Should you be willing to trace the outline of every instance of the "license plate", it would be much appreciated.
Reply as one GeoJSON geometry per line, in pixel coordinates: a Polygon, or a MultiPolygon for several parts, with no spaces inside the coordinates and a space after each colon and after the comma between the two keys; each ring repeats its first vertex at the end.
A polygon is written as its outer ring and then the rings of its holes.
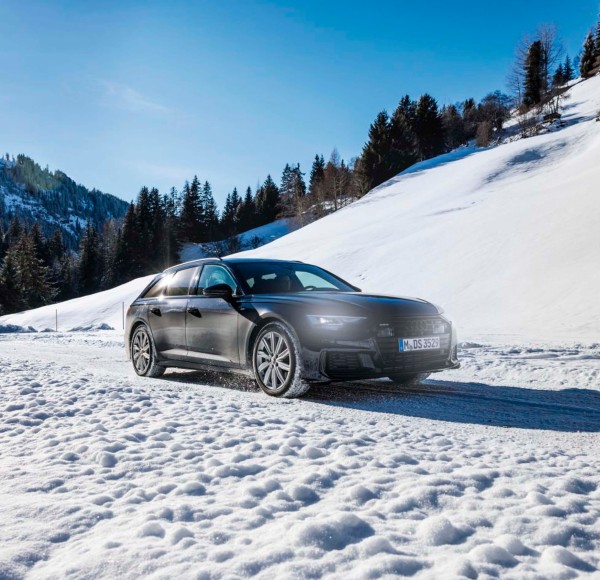
{"type": "Polygon", "coordinates": [[[435,337],[425,337],[402,339],[398,339],[400,352],[428,350],[440,349],[440,336],[435,337]]]}

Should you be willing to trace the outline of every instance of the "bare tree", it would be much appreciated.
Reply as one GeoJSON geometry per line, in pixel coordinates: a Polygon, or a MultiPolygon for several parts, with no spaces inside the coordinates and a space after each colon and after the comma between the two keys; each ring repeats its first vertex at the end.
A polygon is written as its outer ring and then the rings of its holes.
{"type": "Polygon", "coordinates": [[[524,35],[515,48],[515,52],[513,64],[507,78],[507,85],[514,99],[515,108],[519,108],[523,102],[524,87],[525,65],[529,48],[534,39],[529,35],[524,35]]]}
{"type": "Polygon", "coordinates": [[[540,40],[542,48],[542,90],[545,94],[550,89],[551,83],[550,82],[552,71],[561,60],[564,52],[563,44],[558,35],[557,29],[554,24],[541,24],[536,31],[536,37],[540,40]]]}
{"type": "Polygon", "coordinates": [[[524,35],[516,46],[513,64],[507,78],[507,85],[513,97],[516,108],[520,108],[523,103],[525,74],[525,66],[529,49],[534,41],[539,40],[542,48],[542,93],[546,93],[550,89],[551,83],[550,81],[553,69],[561,59],[564,52],[564,48],[554,24],[542,24],[537,29],[534,35],[524,35]]]}

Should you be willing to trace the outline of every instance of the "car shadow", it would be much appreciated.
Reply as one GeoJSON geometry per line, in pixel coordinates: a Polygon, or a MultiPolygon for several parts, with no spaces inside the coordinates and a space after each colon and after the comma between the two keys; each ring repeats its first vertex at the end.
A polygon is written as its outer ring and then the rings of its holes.
{"type": "MultiPolygon", "coordinates": [[[[484,383],[438,380],[427,380],[422,385],[403,387],[386,380],[375,380],[313,385],[309,392],[302,400],[319,405],[340,407],[406,417],[413,417],[457,423],[513,428],[548,430],[564,432],[600,432],[600,392],[588,389],[568,389],[556,390],[490,385],[484,383]]],[[[260,393],[254,381],[242,375],[207,371],[188,371],[180,369],[166,373],[163,378],[167,382],[189,385],[200,384],[251,393],[260,393]]]]}
{"type": "Polygon", "coordinates": [[[547,430],[566,432],[600,432],[600,391],[576,388],[559,390],[535,389],[507,386],[495,386],[482,383],[434,380],[429,380],[420,385],[407,387],[396,386],[386,381],[368,381],[312,387],[306,398],[313,402],[328,406],[337,406],[382,413],[458,423],[515,428],[547,430]]]}

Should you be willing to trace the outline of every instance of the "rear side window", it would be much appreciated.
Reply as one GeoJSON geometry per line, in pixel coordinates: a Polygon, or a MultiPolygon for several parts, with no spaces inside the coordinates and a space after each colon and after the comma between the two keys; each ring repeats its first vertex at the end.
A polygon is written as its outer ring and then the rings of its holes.
{"type": "Polygon", "coordinates": [[[152,298],[163,295],[167,286],[172,276],[168,275],[161,278],[152,286],[149,289],[141,298],[152,298]]]}
{"type": "Polygon", "coordinates": [[[169,281],[166,293],[167,296],[185,296],[189,294],[190,285],[197,271],[197,268],[187,268],[176,272],[169,281]]]}

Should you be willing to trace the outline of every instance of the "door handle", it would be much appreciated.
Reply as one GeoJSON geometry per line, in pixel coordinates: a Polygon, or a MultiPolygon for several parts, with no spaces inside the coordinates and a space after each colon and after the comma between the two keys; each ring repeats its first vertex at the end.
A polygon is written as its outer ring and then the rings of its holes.
{"type": "Polygon", "coordinates": [[[160,308],[156,307],[152,307],[151,309],[150,307],[150,312],[155,315],[160,317],[161,316],[162,316],[160,308]]]}
{"type": "Polygon", "coordinates": [[[191,307],[187,309],[187,312],[194,316],[199,318],[203,316],[202,315],[198,308],[194,307],[191,307]]]}

